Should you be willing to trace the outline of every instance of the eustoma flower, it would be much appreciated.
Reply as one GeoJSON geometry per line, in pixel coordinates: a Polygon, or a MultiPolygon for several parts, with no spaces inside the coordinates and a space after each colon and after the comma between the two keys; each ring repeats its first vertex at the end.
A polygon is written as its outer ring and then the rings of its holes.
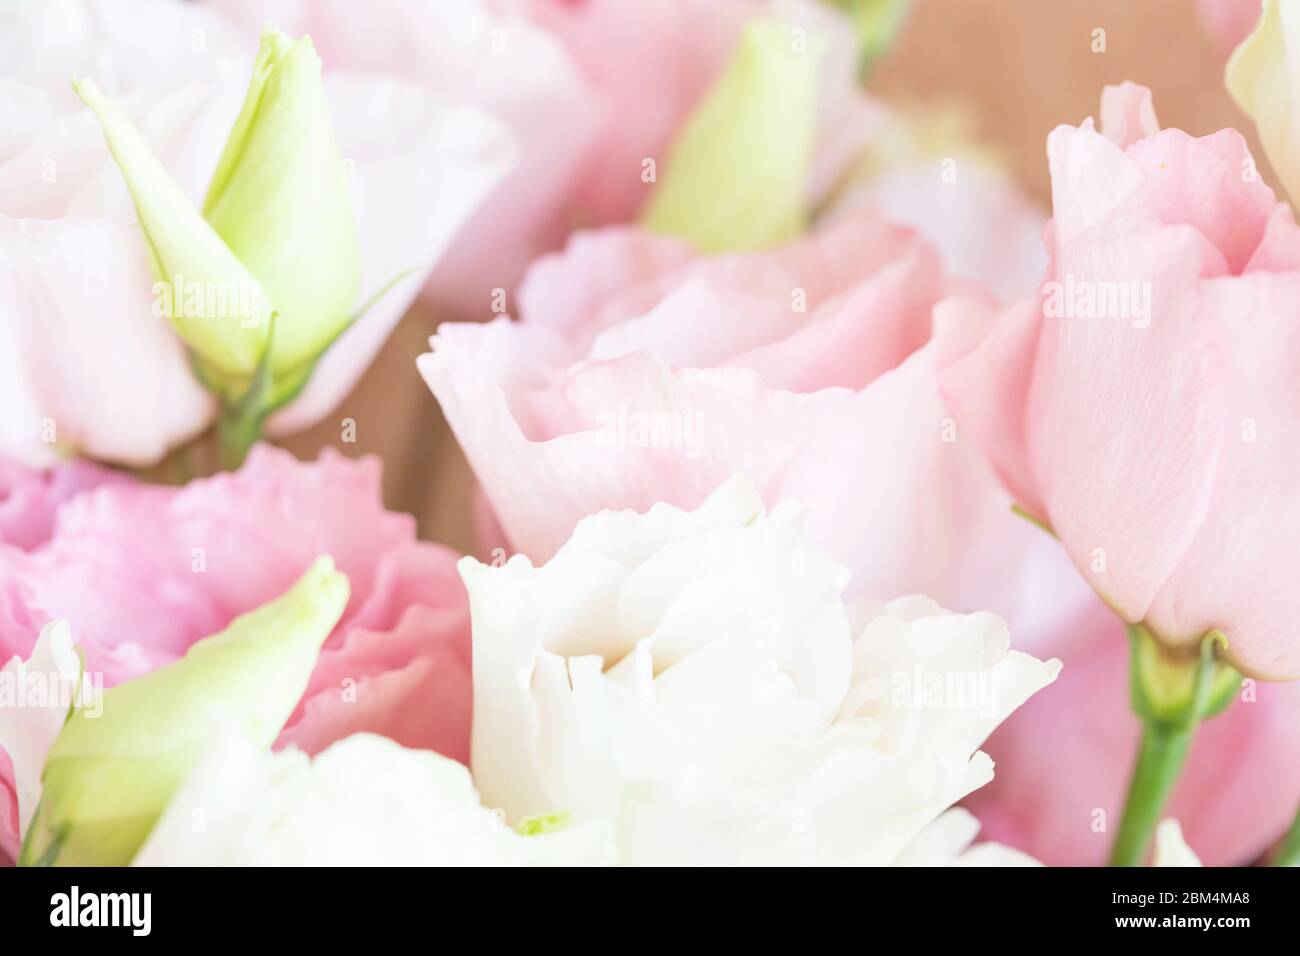
{"type": "MultiPolygon", "coordinates": [[[[470,703],[467,610],[452,551],[415,540],[413,519],[382,509],[377,461],[352,462],[328,451],[317,464],[299,464],[287,453],[258,446],[240,472],[193,482],[182,489],[123,482],[74,497],[60,507],[51,539],[27,552],[0,544],[0,660],[29,657],[44,625],[66,617],[90,672],[111,687],[177,660],[194,642],[285,591],[319,554],[330,554],[351,582],[351,596],[341,619],[325,643],[311,678],[279,741],[313,753],[355,731],[379,732],[405,745],[433,749],[462,761],[468,758],[470,703]]],[[[0,791],[0,848],[13,855],[19,837],[13,797],[0,791]]],[[[10,790],[14,778],[0,755],[0,787],[10,790]]]]}
{"type": "Polygon", "coordinates": [[[272,419],[272,430],[309,425],[328,411],[361,374],[456,230],[510,165],[510,148],[504,129],[477,111],[441,101],[391,78],[361,78],[336,71],[320,85],[305,46],[265,50],[245,117],[238,125],[254,49],[222,17],[187,4],[139,0],[74,0],[57,5],[21,5],[0,15],[17,46],[3,57],[0,97],[0,202],[0,387],[7,413],[0,427],[0,451],[28,464],[47,463],[68,451],[135,465],[148,464],[207,427],[216,413],[165,313],[170,313],[218,386],[242,382],[269,329],[241,313],[261,289],[282,326],[272,353],[287,399],[309,363],[347,319],[409,269],[411,273],[345,331],[296,400],[272,419]],[[95,124],[67,87],[73,73],[101,81],[120,113],[85,83],[81,87],[109,118],[116,147],[128,157],[141,215],[137,216],[95,124]],[[242,314],[235,323],[186,318],[191,310],[223,317],[220,297],[242,314]],[[132,11],[132,30],[114,28],[124,10],[132,11]],[[209,221],[198,217],[207,192],[209,221]]]}
{"type": "MultiPolygon", "coordinates": [[[[555,552],[579,518],[607,507],[647,507],[659,500],[690,508],[733,472],[749,475],[769,502],[791,497],[809,504],[809,539],[853,571],[852,595],[928,592],[949,606],[1019,612],[1019,570],[1027,548],[1051,554],[1050,542],[1015,517],[972,442],[963,439],[940,399],[935,374],[942,343],[930,337],[937,304],[949,293],[974,287],[944,275],[935,252],[913,232],[860,210],[811,235],[768,252],[703,257],[684,242],[625,228],[575,235],[564,253],[538,260],[519,292],[520,321],[442,325],[419,364],[468,458],[511,547],[541,561],[555,552]]],[[[1051,604],[1069,604],[1069,594],[1051,596],[1051,604]]]]}
{"type": "MultiPolygon", "coordinates": [[[[483,799],[517,822],[539,815],[560,815],[574,823],[613,820],[621,863],[839,863],[956,862],[974,835],[968,816],[944,812],[993,776],[992,762],[977,749],[993,727],[1056,676],[1059,665],[1010,650],[1006,625],[992,614],[951,615],[924,597],[846,606],[841,595],[848,573],[803,540],[803,508],[783,503],[767,515],[754,486],[737,479],[726,482],[692,512],[661,504],[644,513],[608,512],[580,521],[569,541],[541,568],[518,555],[500,567],[461,562],[473,615],[475,698],[472,768],[483,799]]],[[[992,849],[991,858],[1024,861],[992,849]]]]}
{"type": "Polygon", "coordinates": [[[1300,459],[1295,416],[1300,358],[1300,233],[1290,212],[1257,177],[1245,143],[1231,129],[1198,140],[1178,130],[1158,131],[1149,92],[1130,85],[1108,90],[1102,101],[1103,136],[1091,125],[1058,128],[1048,139],[1055,215],[1048,235],[1052,277],[1040,295],[999,316],[980,304],[951,305],[967,346],[951,349],[943,382],[958,421],[978,437],[1005,484],[1025,510],[1051,527],[1087,582],[1133,628],[1135,685],[1149,729],[1160,724],[1180,738],[1170,753],[1184,754],[1194,722],[1230,699],[1232,676],[1221,668],[1214,688],[1195,675],[1210,673],[1196,662],[1221,654],[1250,676],[1278,679],[1300,677],[1300,645],[1293,628],[1299,609],[1284,545],[1300,535],[1300,459]]]}

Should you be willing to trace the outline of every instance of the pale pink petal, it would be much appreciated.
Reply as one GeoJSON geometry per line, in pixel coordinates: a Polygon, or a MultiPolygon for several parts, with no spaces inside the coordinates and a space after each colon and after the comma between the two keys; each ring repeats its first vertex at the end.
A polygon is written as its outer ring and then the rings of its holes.
{"type": "Polygon", "coordinates": [[[1196,0],[1197,9],[1206,33],[1217,51],[1226,58],[1253,30],[1261,15],[1261,0],[1196,0]]]}
{"type": "Polygon", "coordinates": [[[676,0],[670,3],[626,3],[621,0],[588,0],[579,4],[560,0],[525,0],[520,6],[531,20],[557,37],[586,79],[602,121],[575,186],[578,220],[571,224],[588,226],[629,220],[635,216],[653,188],[642,179],[644,159],[656,159],[662,165],[667,146],[692,109],[728,63],[746,17],[755,11],[742,0],[676,0]]]}
{"type": "Polygon", "coordinates": [[[1043,317],[1039,299],[1026,300],[994,323],[994,310],[981,302],[955,297],[942,303],[936,311],[936,324],[940,326],[941,342],[955,353],[944,356],[941,377],[943,393],[960,429],[968,428],[1017,504],[1042,520],[1046,512],[1030,472],[1025,428],[1028,404],[1043,317]],[[966,353],[956,339],[972,340],[978,343],[966,353]],[[981,341],[977,338],[983,330],[989,330],[981,341]]]}
{"type": "Polygon", "coordinates": [[[64,503],[97,486],[128,481],[125,475],[78,459],[46,470],[38,470],[0,459],[0,543],[24,550],[30,550],[46,542],[53,530],[57,513],[64,503]]]}
{"type": "Polygon", "coordinates": [[[1300,641],[1296,637],[1296,622],[1300,615],[1300,598],[1294,586],[1294,568],[1281,552],[1269,552],[1270,544],[1300,540],[1300,428],[1295,411],[1300,407],[1300,273],[1258,273],[1203,282],[1200,321],[1217,332],[1231,385],[1218,478],[1205,520],[1174,575],[1158,596],[1147,619],[1157,633],[1187,640],[1218,628],[1228,636],[1230,654],[1247,672],[1272,679],[1300,679],[1300,641]]]}
{"type": "Polygon", "coordinates": [[[560,430],[553,414],[543,434],[531,439],[510,406],[526,397],[511,394],[519,386],[492,380],[490,366],[503,367],[502,349],[511,349],[511,361],[522,367],[539,356],[526,335],[505,335],[511,324],[501,320],[488,326],[444,326],[432,341],[433,353],[420,357],[419,368],[436,396],[513,545],[536,560],[546,560],[567,537],[579,518],[606,508],[645,508],[662,499],[692,508],[729,475],[743,473],[762,483],[778,473],[806,438],[848,398],[847,390],[829,389],[805,395],[767,389],[754,373],[740,369],[672,369],[645,352],[576,366],[553,385],[567,412],[560,430]],[[637,440],[637,428],[659,424],[664,430],[658,439],[637,440]]]}
{"type": "Polygon", "coordinates": [[[70,452],[139,466],[155,462],[172,446],[202,432],[213,413],[213,402],[193,378],[182,346],[165,321],[153,314],[149,273],[138,228],[85,219],[49,221],[0,219],[0,401],[6,410],[0,425],[0,450],[29,465],[48,465],[70,452]]]}
{"type": "MultiPolygon", "coordinates": [[[[1225,409],[1223,371],[1215,353],[1214,333],[1204,321],[1192,286],[1199,277],[1223,271],[1222,257],[1191,227],[1152,225],[1142,213],[1119,221],[1131,231],[1117,237],[1114,207],[1103,216],[1098,211],[1122,198],[1113,181],[1093,183],[1103,166],[1119,177],[1130,160],[1105,138],[1089,131],[1060,128],[1048,139],[1055,193],[1071,196],[1057,205],[1069,209],[1070,228],[1058,227],[1053,280],[1060,284],[1059,314],[1043,318],[1027,411],[1026,434],[1028,467],[1046,517],[1093,588],[1130,620],[1141,620],[1185,553],[1210,504],[1225,409]],[[1118,281],[1130,296],[1126,314],[1122,299],[1083,315],[1065,309],[1077,289],[1118,281]],[[1092,192],[1106,196],[1089,210],[1082,197],[1092,192]]],[[[1049,294],[1039,300],[1045,312],[1053,312],[1049,294]]],[[[1140,179],[1125,187],[1130,196],[1141,188],[1140,179]]]]}
{"type": "Polygon", "coordinates": [[[1117,85],[1104,87],[1101,102],[1101,133],[1122,149],[1141,140],[1156,134],[1160,130],[1150,89],[1128,81],[1117,85]]]}
{"type": "Polygon", "coordinates": [[[351,391],[423,285],[431,268],[446,254],[453,239],[517,161],[506,130],[480,111],[438,103],[416,87],[390,80],[331,75],[325,80],[357,219],[362,257],[361,285],[356,308],[371,305],[325,354],[301,396],[269,421],[270,434],[287,434],[309,426],[323,418],[351,391]]]}

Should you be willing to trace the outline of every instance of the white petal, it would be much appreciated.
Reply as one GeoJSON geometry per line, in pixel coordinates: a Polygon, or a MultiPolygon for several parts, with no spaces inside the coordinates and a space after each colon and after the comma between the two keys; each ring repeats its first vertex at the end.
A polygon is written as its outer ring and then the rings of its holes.
{"type": "Polygon", "coordinates": [[[62,729],[75,698],[82,674],[82,664],[73,644],[67,620],[61,619],[45,625],[27,661],[15,656],[0,671],[0,746],[12,760],[19,813],[20,834],[25,832],[40,800],[42,773],[46,757],[62,729]]]}
{"type": "Polygon", "coordinates": [[[211,750],[180,788],[132,865],[411,866],[448,865],[594,865],[613,861],[612,833],[605,823],[571,827],[552,834],[523,836],[508,828],[498,815],[480,803],[465,766],[432,752],[406,749],[383,736],[357,734],[332,745],[313,759],[293,748],[275,755],[248,746],[242,735],[230,734],[211,750]]]}

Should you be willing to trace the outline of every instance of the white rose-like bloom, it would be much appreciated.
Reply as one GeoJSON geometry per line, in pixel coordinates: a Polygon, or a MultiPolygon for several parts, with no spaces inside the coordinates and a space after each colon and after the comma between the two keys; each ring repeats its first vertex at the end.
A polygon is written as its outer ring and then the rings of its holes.
{"type": "Polygon", "coordinates": [[[690,513],[660,503],[647,513],[605,512],[581,521],[568,542],[541,568],[519,555],[497,568],[464,558],[459,566],[469,592],[473,629],[474,717],[471,766],[484,800],[514,820],[565,811],[575,823],[608,818],[616,825],[621,864],[870,864],[955,862],[974,834],[968,815],[939,817],[959,799],[992,779],[992,761],[976,748],[1009,713],[1055,677],[1061,665],[1010,651],[1006,625],[992,614],[949,614],[924,598],[904,598],[882,606],[848,609],[840,598],[848,572],[804,544],[802,507],[784,502],[767,515],[752,484],[733,478],[690,513]]]}
{"type": "Polygon", "coordinates": [[[274,754],[250,745],[242,735],[230,734],[208,752],[182,785],[133,861],[135,866],[426,866],[605,865],[614,861],[612,827],[603,821],[525,836],[507,827],[498,814],[481,804],[465,766],[431,751],[409,749],[378,735],[358,734],[340,740],[313,758],[294,748],[274,754]]]}

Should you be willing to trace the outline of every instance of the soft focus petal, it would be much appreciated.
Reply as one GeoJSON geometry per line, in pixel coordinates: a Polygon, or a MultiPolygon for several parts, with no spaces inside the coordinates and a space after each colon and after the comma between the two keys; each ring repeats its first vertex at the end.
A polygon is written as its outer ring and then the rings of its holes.
{"type": "Polygon", "coordinates": [[[1154,856],[1152,865],[1158,867],[1202,867],[1201,861],[1186,843],[1177,819],[1166,819],[1159,824],[1156,831],[1154,856]]]}
{"type": "Polygon", "coordinates": [[[1237,49],[1228,63],[1226,78],[1228,89],[1237,103],[1255,122],[1271,162],[1294,200],[1300,193],[1300,131],[1296,118],[1297,99],[1300,95],[1295,69],[1300,41],[1300,10],[1292,3],[1264,0],[1263,13],[1253,31],[1237,49]]]}
{"type": "Polygon", "coordinates": [[[0,449],[28,466],[50,465],[70,453],[141,466],[158,461],[170,447],[196,435],[209,424],[214,402],[192,376],[183,345],[164,320],[153,314],[150,290],[153,279],[143,255],[139,230],[110,222],[74,219],[45,222],[0,218],[0,398],[6,411],[0,422],[0,449]]]}
{"type": "Polygon", "coordinates": [[[0,781],[0,853],[17,860],[21,835],[26,831],[41,799],[41,777],[46,757],[62,729],[72,706],[89,702],[78,692],[82,677],[82,664],[75,650],[66,620],[46,625],[27,662],[15,655],[0,671],[0,692],[5,696],[0,708],[0,764],[7,763],[6,778],[14,783],[12,794],[6,783],[0,781]]]}
{"type": "Polygon", "coordinates": [[[75,460],[42,470],[33,469],[0,459],[0,545],[8,545],[23,550],[31,550],[45,543],[52,534],[58,512],[63,504],[100,485],[119,483],[129,480],[124,475],[81,460],[75,460]]]}
{"type": "Polygon", "coordinates": [[[381,736],[358,734],[336,743],[312,759],[294,750],[272,755],[237,737],[226,737],[208,751],[178,791],[132,864],[140,866],[401,866],[601,865],[613,862],[612,830],[604,821],[528,837],[510,830],[494,812],[480,803],[469,774],[462,765],[428,751],[408,750],[381,736]]]}
{"type": "Polygon", "coordinates": [[[1215,48],[1225,58],[1247,38],[1261,18],[1262,0],[1196,0],[1197,10],[1203,26],[1215,48]]]}
{"type": "Polygon", "coordinates": [[[330,412],[354,387],[427,279],[430,266],[455,253],[453,240],[516,163],[515,149],[504,128],[481,111],[434,100],[415,87],[389,80],[327,75],[325,84],[348,176],[361,244],[361,283],[353,311],[369,306],[320,360],[304,390],[288,407],[272,416],[267,427],[271,434],[288,434],[314,424],[330,412]]]}

